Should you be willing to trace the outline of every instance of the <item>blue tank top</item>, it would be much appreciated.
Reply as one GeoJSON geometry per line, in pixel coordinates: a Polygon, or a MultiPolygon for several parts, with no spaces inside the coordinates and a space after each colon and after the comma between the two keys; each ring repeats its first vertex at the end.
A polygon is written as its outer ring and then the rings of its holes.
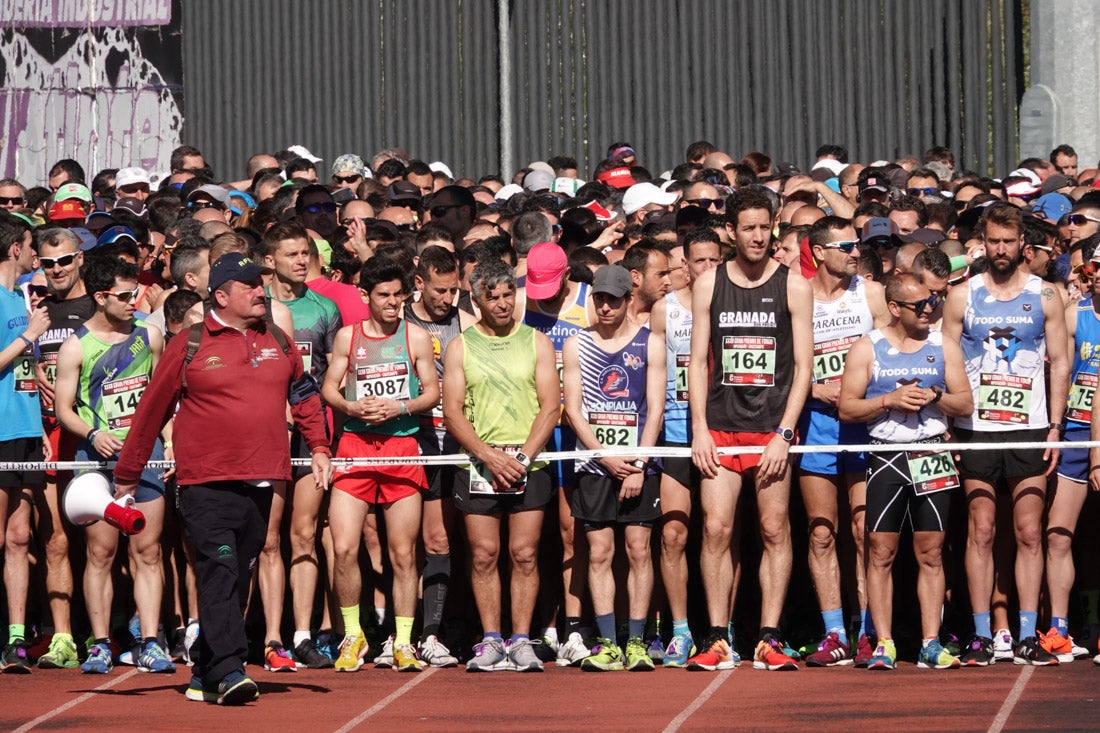
{"type": "Polygon", "coordinates": [[[1069,394],[1065,416],[1067,424],[1071,427],[1086,427],[1090,424],[1093,395],[1097,383],[1098,365],[1100,361],[1100,319],[1096,315],[1092,302],[1092,295],[1081,300],[1077,305],[1077,318],[1074,339],[1075,344],[1069,394]]]}
{"type": "MultiPolygon", "coordinates": [[[[648,344],[652,332],[643,325],[621,350],[611,353],[604,351],[595,344],[590,331],[581,331],[578,335],[578,352],[583,390],[582,403],[582,414],[603,446],[609,448],[637,447],[644,427],[647,411],[646,393],[648,344]]],[[[578,461],[575,465],[575,471],[608,475],[607,471],[599,461],[578,461]]]]}
{"type": "Polygon", "coordinates": [[[664,441],[674,443],[690,443],[692,438],[689,411],[687,385],[687,371],[690,354],[690,344],[692,328],[692,310],[682,305],[674,293],[669,293],[665,296],[666,306],[666,363],[668,376],[667,381],[664,420],[664,441]]]}
{"type": "MultiPolygon", "coordinates": [[[[0,424],[0,440],[42,437],[42,429],[39,397],[35,378],[35,359],[32,347],[26,347],[17,357],[0,372],[0,415],[4,416],[0,424]]],[[[20,290],[11,291],[0,286],[0,317],[4,326],[0,333],[0,349],[5,348],[13,342],[18,341],[21,334],[25,331],[29,321],[26,301],[20,290]]]]}
{"type": "MultiPolygon", "coordinates": [[[[931,331],[926,342],[916,352],[904,353],[892,346],[880,329],[874,329],[869,335],[873,350],[872,375],[865,395],[868,399],[880,397],[908,384],[915,384],[924,388],[938,387],[945,390],[942,336],[941,331],[931,331]]],[[[941,435],[947,430],[947,420],[938,404],[929,404],[913,414],[892,410],[868,422],[868,432],[872,438],[886,442],[899,443],[918,441],[941,435]]]]}
{"type": "Polygon", "coordinates": [[[1037,276],[1030,276],[1021,292],[1011,300],[1000,301],[989,292],[985,284],[987,275],[983,274],[968,281],[967,301],[960,341],[967,375],[974,395],[975,411],[971,416],[956,418],[956,426],[966,429],[996,432],[1047,427],[1049,423],[1044,367],[1046,354],[1045,322],[1040,291],[1044,284],[1037,276]]]}
{"type": "Polygon", "coordinates": [[[550,340],[554,348],[556,367],[561,386],[562,368],[562,349],[565,342],[569,337],[589,326],[587,303],[589,284],[579,283],[578,291],[572,303],[563,305],[559,313],[551,314],[543,312],[537,301],[527,300],[523,317],[523,323],[545,334],[550,340]]]}

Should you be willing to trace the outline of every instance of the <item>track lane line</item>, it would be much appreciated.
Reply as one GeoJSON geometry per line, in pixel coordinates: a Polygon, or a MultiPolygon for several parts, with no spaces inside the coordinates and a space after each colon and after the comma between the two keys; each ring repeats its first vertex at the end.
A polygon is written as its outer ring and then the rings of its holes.
{"type": "Polygon", "coordinates": [[[431,667],[419,673],[409,681],[338,729],[335,733],[347,733],[369,718],[382,710],[394,701],[435,673],[440,668],[431,667]]]}
{"type": "Polygon", "coordinates": [[[26,733],[41,724],[65,712],[82,703],[94,698],[96,693],[113,687],[139,673],[138,669],[133,669],[95,688],[91,691],[83,694],[28,722],[13,731],[13,733],[26,733]]]}
{"type": "Polygon", "coordinates": [[[1022,671],[1014,685],[1010,690],[987,733],[1000,733],[1006,725],[1013,710],[1021,697],[1025,687],[1035,669],[1033,666],[1027,666],[1022,671]]]}
{"type": "Polygon", "coordinates": [[[720,672],[714,680],[685,708],[664,728],[664,733],[673,733],[678,730],[690,717],[690,716],[709,700],[721,685],[732,675],[735,670],[725,670],[720,672]]]}

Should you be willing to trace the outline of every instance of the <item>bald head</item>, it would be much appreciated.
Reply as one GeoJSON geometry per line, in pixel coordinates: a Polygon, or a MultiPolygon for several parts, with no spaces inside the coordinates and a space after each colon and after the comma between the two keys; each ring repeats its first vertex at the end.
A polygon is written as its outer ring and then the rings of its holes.
{"type": "Polygon", "coordinates": [[[913,268],[913,263],[919,253],[927,249],[926,245],[916,242],[906,244],[899,248],[895,256],[894,269],[896,273],[911,273],[913,268]]]}

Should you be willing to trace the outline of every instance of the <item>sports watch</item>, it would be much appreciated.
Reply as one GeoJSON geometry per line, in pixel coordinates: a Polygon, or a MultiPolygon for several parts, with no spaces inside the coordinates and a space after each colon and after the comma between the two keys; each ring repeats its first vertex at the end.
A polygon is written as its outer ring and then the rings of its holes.
{"type": "Polygon", "coordinates": [[[783,438],[786,442],[791,443],[795,437],[795,433],[793,429],[780,427],[775,430],[776,434],[783,438]]]}
{"type": "Polygon", "coordinates": [[[521,451],[515,454],[515,460],[517,461],[526,468],[530,467],[531,463],[531,459],[524,453],[521,451]]]}

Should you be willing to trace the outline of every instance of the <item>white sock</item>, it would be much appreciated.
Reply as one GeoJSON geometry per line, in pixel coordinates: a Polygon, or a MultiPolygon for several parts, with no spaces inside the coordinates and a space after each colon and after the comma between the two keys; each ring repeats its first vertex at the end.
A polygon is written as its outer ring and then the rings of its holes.
{"type": "Polygon", "coordinates": [[[556,627],[549,627],[543,632],[543,637],[553,643],[557,643],[559,641],[558,637],[558,633],[556,627]]]}
{"type": "Polygon", "coordinates": [[[385,620],[385,613],[386,609],[383,607],[375,607],[374,611],[376,617],[377,625],[382,626],[385,620]]]}
{"type": "Polygon", "coordinates": [[[307,629],[306,631],[295,631],[293,637],[293,644],[296,649],[302,641],[309,640],[311,637],[310,633],[307,629]]]}

